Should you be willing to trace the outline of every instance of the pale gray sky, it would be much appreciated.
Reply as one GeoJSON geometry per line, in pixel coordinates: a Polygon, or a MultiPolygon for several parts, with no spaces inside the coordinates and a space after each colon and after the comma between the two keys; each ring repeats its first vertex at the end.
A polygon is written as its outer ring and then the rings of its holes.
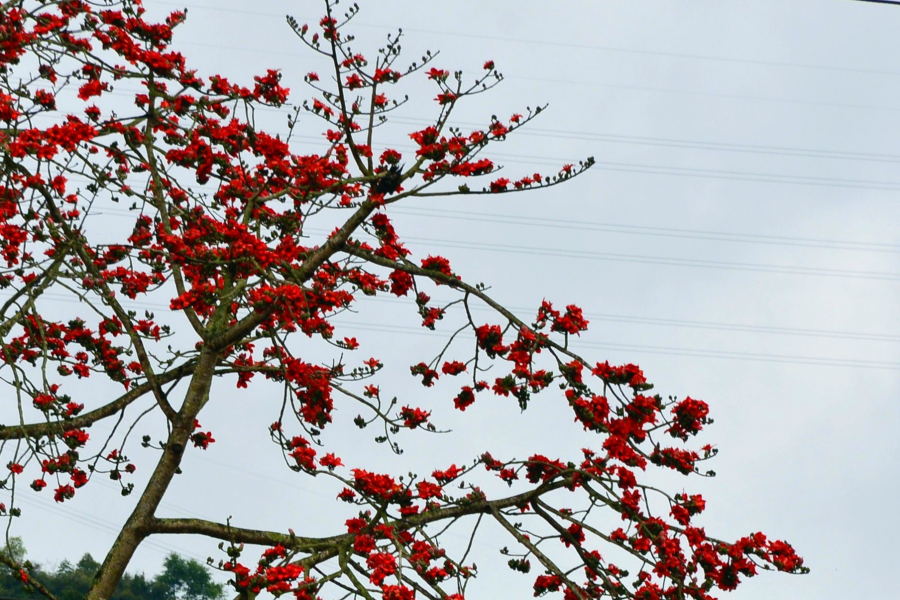
{"type": "MultiPolygon", "coordinates": [[[[533,193],[409,203],[393,210],[398,232],[418,255],[443,253],[466,279],[491,284],[494,296],[530,317],[542,299],[582,305],[592,326],[577,347],[599,361],[640,363],[660,393],[703,398],[716,421],[702,439],[719,447],[715,480],[660,478],[671,488],[703,492],[710,506],[699,522],[709,533],[733,538],[758,530],[793,543],[813,571],[808,577],[762,574],[726,597],[738,599],[823,600],[895,596],[893,542],[900,532],[896,503],[900,374],[900,227],[900,65],[900,7],[837,0],[484,2],[360,1],[357,50],[370,55],[389,30],[403,26],[407,58],[440,49],[435,67],[478,73],[485,59],[493,59],[507,78],[499,88],[461,107],[457,122],[465,128],[548,102],[548,112],[493,153],[511,175],[555,171],[561,164],[591,155],[599,162],[589,173],[561,187],[533,193]]],[[[284,469],[264,430],[278,409],[260,393],[241,393],[225,382],[218,388],[223,408],[203,420],[219,440],[205,454],[193,453],[166,503],[172,515],[232,516],[243,525],[335,534],[347,516],[333,505],[334,489],[284,469]]],[[[176,43],[202,75],[222,73],[237,81],[272,68],[280,69],[296,103],[309,95],[300,77],[309,70],[326,71],[285,25],[285,13],[312,24],[322,15],[319,2],[192,0],[186,3],[145,0],[153,15],[184,6],[190,11],[176,43]]],[[[407,454],[398,461],[340,422],[326,438],[347,464],[393,465],[402,472],[468,461],[488,448],[554,452],[582,442],[554,422],[554,399],[548,393],[521,416],[513,403],[486,397],[463,415],[441,414],[456,432],[435,440],[406,435],[407,454]]],[[[101,558],[132,504],[111,489],[91,485],[68,506],[53,506],[50,496],[26,497],[36,507],[16,525],[34,559],[53,562],[89,551],[101,558]]],[[[410,306],[369,301],[341,333],[352,334],[388,365],[378,382],[413,401],[448,404],[408,377],[408,366],[435,349],[440,339],[422,333],[410,306]]],[[[377,147],[400,146],[435,113],[434,90],[420,78],[404,84],[413,99],[377,147]]],[[[218,556],[210,541],[161,539],[139,553],[134,568],[155,572],[169,547],[199,557],[218,556]]],[[[485,568],[471,598],[495,596],[499,586],[485,568]]],[[[318,125],[312,121],[296,149],[321,152],[318,125]]],[[[486,562],[496,558],[489,537],[482,546],[486,562]]],[[[277,128],[284,116],[262,114],[277,128]]]]}

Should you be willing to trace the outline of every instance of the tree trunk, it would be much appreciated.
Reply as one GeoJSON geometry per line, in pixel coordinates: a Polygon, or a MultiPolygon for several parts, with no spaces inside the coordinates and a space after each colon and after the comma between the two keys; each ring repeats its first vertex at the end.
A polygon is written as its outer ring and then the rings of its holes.
{"type": "Polygon", "coordinates": [[[87,595],[85,600],[108,600],[112,595],[139,545],[148,534],[148,530],[160,502],[164,496],[180,464],[183,454],[193,430],[195,419],[205,403],[211,386],[214,370],[218,357],[217,353],[204,350],[200,357],[199,363],[193,375],[182,406],[173,425],[164,450],[146,488],[137,504],[105,558],[87,595]]]}

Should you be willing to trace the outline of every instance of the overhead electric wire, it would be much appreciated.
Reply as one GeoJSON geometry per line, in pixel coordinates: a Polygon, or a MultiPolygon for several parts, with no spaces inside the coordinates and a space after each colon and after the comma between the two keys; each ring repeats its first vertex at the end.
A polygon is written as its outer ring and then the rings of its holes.
{"type": "MultiPolygon", "coordinates": [[[[712,56],[695,54],[624,48],[591,44],[579,44],[568,42],[557,42],[544,39],[529,39],[501,36],[404,27],[404,31],[461,38],[480,39],[526,44],[530,46],[547,46],[620,53],[667,57],[673,58],[743,64],[753,64],[762,66],[836,71],[847,72],[898,76],[900,71],[889,71],[814,64],[712,56]]],[[[225,8],[220,5],[215,6],[154,0],[152,4],[166,5],[179,8],[196,9],[217,12],[243,14],[284,19],[286,14],[260,11],[225,8]]],[[[395,31],[398,27],[370,23],[354,22],[357,26],[391,31],[395,31]]],[[[305,19],[317,22],[321,16],[296,17],[300,20],[305,19]]],[[[857,0],[875,2],[880,0],[857,0]]]]}
{"type": "MultiPolygon", "coordinates": [[[[641,145],[733,152],[829,159],[896,163],[900,163],[900,155],[850,151],[825,150],[784,146],[771,146],[740,143],[716,142],[647,136],[635,136],[592,132],[581,130],[547,129],[529,126],[516,130],[515,135],[559,139],[571,139],[587,141],[600,141],[641,145]]],[[[433,123],[433,120],[415,117],[392,116],[391,121],[426,124],[433,123]]],[[[454,125],[465,125],[471,127],[483,127],[484,123],[454,121],[454,125]]]]}
{"type": "MultiPolygon", "coordinates": [[[[17,496],[17,500],[29,506],[60,516],[67,521],[74,521],[86,527],[95,532],[99,530],[116,538],[121,529],[107,520],[93,515],[71,506],[60,508],[33,497],[26,493],[21,493],[17,496]]],[[[145,540],[141,545],[162,554],[176,553],[205,562],[205,559],[179,547],[155,540],[145,540]]]]}
{"type": "MultiPolygon", "coordinates": [[[[761,101],[824,106],[862,110],[879,110],[897,112],[900,108],[891,106],[864,105],[766,97],[663,88],[585,81],[563,80],[526,76],[508,75],[513,79],[531,80],[552,83],[559,83],[662,93],[682,94],[755,101],[761,101]]],[[[880,71],[813,65],[807,65],[743,59],[734,59],[649,51],[617,49],[609,47],[575,45],[572,47],[600,50],[675,57],[787,67],[896,75],[900,75],[900,72],[880,71]]],[[[183,42],[183,44],[219,49],[226,49],[244,53],[250,52],[285,55],[299,57],[304,55],[298,52],[289,52],[272,49],[256,49],[192,42],[183,42]]],[[[407,29],[407,31],[417,31],[421,33],[483,38],[504,41],[515,41],[532,45],[546,43],[551,45],[572,46],[569,44],[522,40],[492,36],[482,36],[470,34],[453,34],[442,31],[415,29],[407,29]]],[[[279,14],[196,5],[188,7],[219,12],[230,12],[284,18],[279,14]]],[[[389,29],[381,26],[360,24],[359,26],[389,29]]],[[[184,7],[182,4],[163,2],[156,3],[184,7]]]]}
{"type": "MultiPolygon", "coordinates": [[[[858,104],[760,96],[753,96],[745,94],[736,94],[644,86],[629,84],[621,84],[592,81],[583,81],[538,77],[531,75],[524,75],[508,74],[503,78],[512,80],[535,81],[546,83],[572,85],[657,93],[663,93],[760,102],[768,102],[805,105],[857,110],[900,112],[900,108],[893,106],[858,104]]],[[[300,52],[292,52],[267,49],[259,49],[195,42],[181,42],[181,45],[222,50],[229,50],[241,53],[256,53],[270,55],[284,55],[297,58],[305,56],[300,52]]]]}
{"type": "MultiPolygon", "coordinates": [[[[645,325],[676,327],[719,331],[811,337],[847,340],[887,342],[893,343],[900,342],[900,334],[873,333],[759,325],[677,319],[668,319],[586,311],[583,315],[590,321],[598,321],[645,325]]],[[[527,307],[503,304],[507,309],[519,315],[536,314],[537,307],[527,307]]],[[[366,297],[360,301],[396,304],[397,300],[390,298],[366,297]]],[[[491,307],[480,303],[469,305],[472,310],[487,312],[494,311],[491,307]]],[[[450,302],[447,298],[435,298],[433,301],[436,307],[450,302]]]]}
{"type": "MultiPolygon", "coordinates": [[[[567,258],[664,265],[783,274],[885,281],[900,281],[900,273],[865,271],[845,269],[832,269],[786,265],[729,262],[701,259],[679,258],[618,253],[595,252],[554,248],[475,242],[404,236],[403,240],[427,243],[432,247],[438,247],[477,250],[567,258]]],[[[327,231],[309,228],[308,233],[328,235],[327,231]]]]}
{"type": "MultiPolygon", "coordinates": [[[[820,357],[724,351],[689,348],[644,345],[599,343],[570,338],[569,345],[573,348],[585,347],[612,350],[636,351],[657,354],[684,356],[699,358],[713,358],[741,360],[759,362],[772,362],[813,366],[848,367],[889,370],[900,370],[900,362],[884,361],[873,361],[850,359],[836,359],[820,357]]],[[[388,326],[366,323],[357,323],[336,319],[331,322],[337,325],[345,325],[356,329],[416,335],[447,337],[440,332],[419,328],[395,325],[388,326]]]]}
{"type": "MultiPolygon", "coordinates": [[[[699,358],[729,358],[768,362],[787,362],[817,366],[837,366],[882,369],[900,369],[900,362],[803,356],[711,350],[646,345],[606,344],[574,339],[573,344],[602,349],[637,351],[653,353],[691,356],[699,358]]],[[[418,328],[399,325],[386,326],[370,323],[358,323],[340,319],[330,319],[335,325],[344,325],[362,330],[368,330],[384,332],[409,332],[426,335],[442,335],[441,332],[434,332],[418,328]]],[[[151,303],[128,303],[127,307],[131,307],[167,309],[167,305],[151,303]]],[[[44,293],[48,300],[71,303],[77,303],[81,300],[44,293]]],[[[798,330],[808,334],[815,334],[818,330],[798,330]]],[[[898,341],[899,336],[887,336],[891,338],[883,341],[898,341]]],[[[863,337],[868,334],[850,334],[863,337]]],[[[594,317],[589,313],[585,316],[590,319],[594,317]]],[[[693,322],[699,326],[703,323],[693,322]]],[[[849,332],[836,332],[840,334],[849,332]]]]}
{"type": "MultiPolygon", "coordinates": [[[[668,319],[642,316],[592,312],[588,311],[584,316],[590,320],[648,325],[658,325],[696,329],[809,337],[864,341],[889,342],[900,342],[900,334],[862,332],[788,327],[677,319],[668,319]]],[[[158,303],[127,300],[127,308],[147,310],[169,310],[168,305],[158,303]]],[[[80,304],[81,300],[60,293],[46,292],[41,297],[54,301],[80,304]]],[[[521,315],[533,313],[537,308],[509,305],[504,305],[509,309],[521,315]]],[[[392,298],[367,298],[359,299],[365,302],[373,302],[397,304],[399,300],[392,298]]],[[[491,311],[490,307],[477,304],[473,309],[491,311]]],[[[444,300],[435,299],[439,306],[444,300]]]]}
{"type": "MultiPolygon", "coordinates": [[[[803,266],[715,261],[703,259],[679,258],[618,253],[596,252],[504,244],[495,244],[405,236],[403,240],[427,243],[431,246],[472,250],[483,250],[522,254],[619,262],[627,262],[649,264],[771,273],[778,274],[815,276],[884,281],[900,281],[900,273],[855,270],[849,269],[831,269],[803,266]]],[[[123,211],[112,210],[104,211],[112,216],[132,216],[123,211]]],[[[306,233],[328,235],[327,231],[311,228],[306,233]]]]}
{"type": "MultiPolygon", "coordinates": [[[[561,83],[569,85],[628,90],[633,91],[674,94],[759,102],[768,102],[805,105],[857,110],[900,112],[900,107],[890,106],[831,102],[739,94],[733,94],[718,92],[707,92],[624,84],[606,83],[594,81],[581,81],[540,77],[529,75],[505,74],[504,79],[512,80],[535,81],[545,83],[557,84],[561,83]]],[[[196,42],[181,42],[181,45],[222,50],[229,50],[242,53],[256,53],[270,55],[282,55],[294,57],[302,57],[303,53],[264,49],[257,49],[196,42]]]]}
{"type": "Polygon", "coordinates": [[[555,229],[589,231],[660,237],[668,237],[695,240],[827,249],[889,253],[900,253],[900,244],[892,244],[882,243],[766,235],[716,231],[640,226],[625,224],[572,220],[544,217],[533,217],[517,214],[488,213],[468,211],[431,208],[413,205],[397,205],[388,208],[388,215],[396,214],[421,217],[501,224],[506,225],[539,227],[543,229],[555,229]]]}
{"type": "MultiPolygon", "coordinates": [[[[810,158],[872,162],[900,163],[900,154],[889,154],[853,151],[827,150],[819,149],[696,140],[650,136],[639,136],[593,132],[581,130],[549,129],[529,126],[516,130],[514,135],[518,136],[587,141],[601,141],[610,143],[716,151],[810,158]]],[[[389,117],[391,122],[430,125],[435,121],[428,118],[393,115],[389,117]]],[[[130,98],[131,94],[144,93],[140,90],[119,87],[106,94],[130,98]]],[[[453,125],[484,129],[485,123],[453,120],[453,125]]],[[[317,136],[294,134],[293,138],[320,142],[323,136],[317,136]]],[[[258,107],[254,110],[285,115],[285,111],[269,107],[258,107]]],[[[538,158],[552,160],[565,160],[557,157],[538,157],[530,155],[509,154],[513,157],[538,158]]],[[[62,115],[50,115],[41,113],[41,117],[62,120],[62,115]]],[[[75,93],[74,88],[63,88],[66,93],[75,93]]],[[[406,147],[413,147],[410,143],[406,147]]]]}
{"type": "MultiPolygon", "coordinates": [[[[795,175],[784,175],[776,173],[759,173],[740,171],[705,169],[686,167],[596,160],[594,164],[597,171],[607,171],[663,175],[709,179],[825,187],[839,187],[853,189],[867,189],[883,191],[900,191],[900,181],[887,181],[814,177],[795,175]]],[[[505,155],[514,159],[511,163],[547,166],[547,161],[561,162],[567,160],[553,157],[543,157],[513,154],[505,155]]],[[[408,142],[393,145],[397,148],[414,148],[408,142]]],[[[293,137],[307,139],[314,141],[320,139],[313,136],[298,135],[293,137]]],[[[119,92],[110,92],[115,95],[126,95],[119,92]]],[[[403,117],[398,117],[395,121],[402,122],[403,117]]],[[[500,152],[495,156],[503,156],[500,152]]]]}
{"type": "MultiPolygon", "coordinates": [[[[900,244],[781,236],[702,230],[642,226],[586,221],[577,221],[547,217],[536,217],[429,208],[417,206],[393,205],[388,208],[388,214],[394,214],[445,219],[558,229],[608,232],[635,235],[667,237],[712,241],[842,250],[888,253],[900,253],[900,244]]],[[[93,214],[97,216],[105,215],[133,219],[137,213],[126,209],[108,207],[96,210],[93,214]]]]}

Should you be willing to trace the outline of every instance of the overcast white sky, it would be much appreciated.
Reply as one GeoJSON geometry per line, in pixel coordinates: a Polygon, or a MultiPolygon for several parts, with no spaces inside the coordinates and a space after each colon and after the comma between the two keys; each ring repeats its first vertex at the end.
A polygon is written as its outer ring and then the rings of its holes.
{"type": "MultiPolygon", "coordinates": [[[[462,106],[458,123],[466,128],[546,102],[550,110],[493,154],[511,178],[593,155],[599,165],[563,187],[534,193],[410,203],[393,210],[398,231],[417,254],[443,253],[466,279],[491,284],[493,295],[530,318],[542,298],[581,305],[592,322],[578,349],[594,359],[640,363],[661,394],[689,395],[709,401],[716,422],[702,440],[719,446],[715,480],[667,479],[670,487],[703,492],[710,506],[700,522],[710,533],[733,538],[758,530],[792,542],[813,570],[807,577],[764,574],[743,585],[731,598],[844,600],[896,596],[894,541],[900,533],[896,504],[900,376],[900,226],[900,65],[900,7],[839,0],[483,2],[451,2],[361,1],[357,50],[371,55],[388,30],[403,26],[410,60],[428,49],[442,51],[434,66],[477,73],[485,59],[494,59],[507,80],[493,92],[462,106]]],[[[241,394],[225,383],[220,388],[222,410],[201,419],[219,441],[202,456],[193,453],[166,503],[171,515],[234,516],[236,524],[336,534],[347,516],[333,508],[333,490],[283,468],[263,429],[276,409],[258,393],[241,394]]],[[[190,11],[176,43],[202,75],[223,73],[236,81],[278,67],[296,102],[306,97],[301,74],[324,68],[289,31],[283,15],[314,24],[322,14],[320,3],[283,1],[193,0],[187,3],[145,0],[153,15],[185,6],[190,11]]],[[[330,439],[346,463],[393,464],[403,473],[420,460],[423,470],[469,460],[489,448],[519,453],[569,448],[572,429],[558,430],[552,420],[555,399],[549,394],[521,416],[513,403],[486,397],[461,419],[446,413],[456,432],[437,441],[408,435],[406,464],[338,423],[330,439]]],[[[17,525],[33,559],[51,563],[89,551],[102,558],[132,503],[103,486],[92,486],[62,508],[46,496],[25,498],[35,506],[17,525]]],[[[379,382],[415,402],[423,389],[407,376],[409,364],[435,348],[437,337],[421,334],[413,310],[371,301],[352,320],[368,329],[344,329],[389,366],[379,382]]],[[[410,81],[411,103],[377,148],[407,144],[403,133],[421,128],[436,109],[433,89],[410,81]]],[[[169,547],[200,558],[216,555],[212,542],[164,539],[140,552],[134,568],[155,572],[169,547]]],[[[470,597],[497,595],[487,569],[470,597]]],[[[297,150],[321,151],[323,146],[310,137],[297,150]]],[[[447,399],[432,393],[423,403],[447,399]]]]}

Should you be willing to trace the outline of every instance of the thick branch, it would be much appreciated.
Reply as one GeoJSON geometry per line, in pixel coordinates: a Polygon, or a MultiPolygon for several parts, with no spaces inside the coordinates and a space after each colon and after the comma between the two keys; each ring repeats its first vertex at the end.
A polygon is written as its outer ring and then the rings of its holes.
{"type": "MultiPolygon", "coordinates": [[[[325,548],[336,547],[353,542],[356,534],[344,534],[322,538],[310,538],[270,531],[242,528],[207,520],[191,518],[156,518],[148,526],[150,534],[195,534],[232,542],[272,546],[280,544],[291,550],[312,551],[325,548]]],[[[566,487],[569,483],[564,480],[558,480],[517,495],[490,501],[483,501],[437,509],[385,523],[399,532],[434,522],[478,514],[489,514],[496,510],[522,506],[531,502],[536,498],[552,491],[566,487]]]]}
{"type": "MultiPolygon", "coordinates": [[[[87,427],[118,412],[146,394],[152,392],[153,385],[146,383],[133,388],[115,400],[99,408],[64,421],[57,421],[10,426],[0,426],[0,440],[42,437],[53,434],[60,434],[73,429],[87,427]]],[[[196,366],[195,362],[191,361],[169,371],[157,375],[156,380],[157,385],[173,382],[191,374],[196,366]]]]}
{"type": "MultiPolygon", "coordinates": [[[[301,284],[314,275],[317,269],[335,254],[343,249],[347,241],[353,233],[379,205],[366,200],[344,224],[340,229],[330,236],[328,240],[305,260],[301,266],[292,273],[292,278],[295,283],[301,284]]],[[[268,319],[276,307],[272,304],[264,309],[253,313],[245,317],[211,340],[208,345],[214,352],[227,348],[243,338],[268,319]]]]}
{"type": "Polygon", "coordinates": [[[184,452],[194,428],[195,418],[209,398],[209,392],[219,356],[204,348],[194,368],[184,401],[172,426],[165,448],[144,491],[103,562],[85,600],[108,600],[112,595],[139,545],[149,533],[149,528],[158,507],[180,465],[184,452]]]}

